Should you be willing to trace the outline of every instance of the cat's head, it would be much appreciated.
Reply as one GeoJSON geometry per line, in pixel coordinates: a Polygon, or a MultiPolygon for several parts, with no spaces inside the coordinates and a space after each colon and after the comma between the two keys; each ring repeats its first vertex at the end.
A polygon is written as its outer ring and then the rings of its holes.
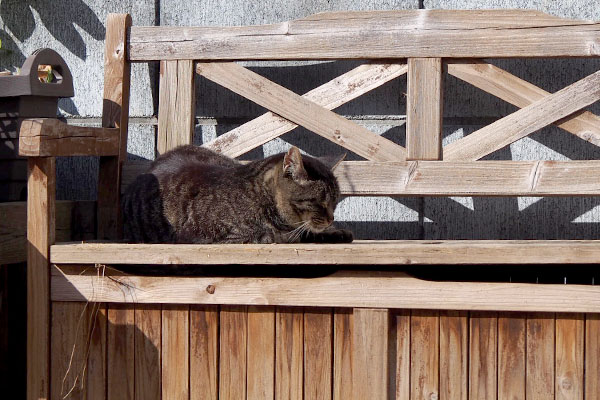
{"type": "Polygon", "coordinates": [[[336,179],[333,174],[333,170],[342,160],[344,156],[327,159],[319,159],[308,156],[302,156],[296,147],[292,147],[283,157],[276,192],[277,206],[280,214],[290,226],[297,227],[303,226],[308,230],[317,233],[322,231],[331,225],[333,221],[334,210],[340,199],[340,190],[336,179]]]}

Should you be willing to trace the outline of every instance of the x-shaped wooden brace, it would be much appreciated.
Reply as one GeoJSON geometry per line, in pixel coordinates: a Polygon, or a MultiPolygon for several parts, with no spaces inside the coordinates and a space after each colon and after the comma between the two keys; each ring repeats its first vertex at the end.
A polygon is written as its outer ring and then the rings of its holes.
{"type": "Polygon", "coordinates": [[[291,130],[300,125],[351,151],[372,161],[402,161],[406,159],[406,152],[404,148],[331,111],[329,111],[407,72],[407,65],[395,64],[364,64],[301,96],[235,63],[210,62],[197,64],[197,73],[270,110],[271,111],[221,136],[206,146],[231,157],[245,153],[291,130]]]}
{"type": "Polygon", "coordinates": [[[600,99],[600,70],[552,94],[497,67],[483,62],[470,60],[470,61],[448,62],[448,73],[508,102],[521,108],[521,109],[482,128],[459,140],[444,147],[444,161],[461,160],[459,161],[477,160],[544,127],[557,121],[556,125],[593,144],[600,145],[600,118],[591,112],[577,112],[600,99]]]}

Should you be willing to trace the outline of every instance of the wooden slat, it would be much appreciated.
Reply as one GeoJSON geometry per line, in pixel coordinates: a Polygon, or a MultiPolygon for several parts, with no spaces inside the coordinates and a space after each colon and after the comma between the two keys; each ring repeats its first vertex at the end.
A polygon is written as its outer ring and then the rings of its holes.
{"type": "Polygon", "coordinates": [[[567,116],[600,99],[600,70],[557,92],[547,96],[487,126],[476,131],[461,139],[446,146],[443,151],[443,159],[448,160],[476,160],[504,147],[517,140],[547,125],[567,116]]]}
{"type": "MultiPolygon", "coordinates": [[[[365,63],[301,96],[329,110],[334,109],[405,73],[407,69],[406,64],[387,64],[365,63]]],[[[272,112],[268,112],[222,135],[204,146],[231,157],[236,157],[249,151],[297,127],[298,125],[272,112]]]]}
{"type": "Polygon", "coordinates": [[[185,305],[163,305],[162,312],[162,344],[161,349],[162,375],[161,379],[162,383],[162,398],[185,399],[189,398],[189,306],[185,305]]]}
{"type": "Polygon", "coordinates": [[[190,400],[217,400],[219,396],[218,384],[219,368],[218,353],[219,355],[219,311],[218,306],[190,306],[190,378],[190,400]]]}
{"type": "Polygon", "coordinates": [[[352,366],[352,398],[356,400],[367,399],[379,399],[384,400],[388,399],[388,391],[389,379],[388,366],[389,350],[388,346],[389,324],[389,309],[371,309],[355,308],[353,313],[352,366]]]}
{"type": "Polygon", "coordinates": [[[195,73],[193,60],[180,60],[178,61],[161,61],[160,66],[160,88],[158,120],[157,152],[161,154],[180,145],[192,143],[195,119],[195,88],[194,81],[195,73]]]}
{"type": "Polygon", "coordinates": [[[279,400],[303,400],[303,362],[304,314],[302,308],[278,307],[276,314],[276,354],[275,377],[275,398],[279,400]]]}
{"type": "MultiPolygon", "coordinates": [[[[583,399],[584,385],[584,319],[582,314],[556,314],[556,346],[555,395],[557,400],[576,399],[583,399]]],[[[592,375],[587,378],[594,379],[592,375]]]]}
{"type": "Polygon", "coordinates": [[[332,339],[333,331],[332,310],[329,308],[306,308],[304,315],[304,400],[330,400],[332,397],[332,339]]]}
{"type": "Polygon", "coordinates": [[[226,400],[246,399],[247,349],[247,342],[248,328],[247,321],[248,315],[246,306],[222,306],[220,314],[220,340],[219,399],[226,400]]]}
{"type": "Polygon", "coordinates": [[[587,400],[600,400],[600,380],[594,378],[600,376],[600,314],[586,314],[585,341],[585,398],[587,400]]]}
{"type": "Polygon", "coordinates": [[[469,336],[469,399],[476,400],[488,400],[497,398],[497,365],[498,343],[497,339],[498,325],[497,313],[471,312],[469,320],[470,325],[469,336]]]}
{"type": "Polygon", "coordinates": [[[96,303],[92,309],[94,314],[91,317],[92,330],[90,337],[87,365],[87,380],[85,385],[87,400],[105,400],[107,388],[107,330],[108,326],[107,309],[106,304],[100,304],[96,303]]]}
{"type": "MultiPolygon", "coordinates": [[[[477,87],[518,107],[522,108],[551,94],[550,93],[491,64],[475,60],[452,62],[451,60],[447,65],[448,73],[477,87]]],[[[575,113],[556,123],[557,126],[575,135],[580,138],[596,145],[600,145],[600,117],[588,111],[575,113]]]]}
{"type": "Polygon", "coordinates": [[[531,399],[554,399],[554,372],[555,330],[555,315],[552,313],[535,313],[527,315],[526,330],[526,398],[531,399]]]}
{"type": "Polygon", "coordinates": [[[389,396],[398,400],[410,399],[410,310],[396,310],[392,316],[392,328],[394,331],[392,337],[395,336],[396,344],[395,377],[395,396],[389,396]]]}
{"type": "Polygon", "coordinates": [[[411,340],[410,379],[411,383],[410,392],[410,399],[439,399],[439,312],[428,310],[413,310],[411,317],[411,340]]]}
{"type": "Polygon", "coordinates": [[[526,370],[525,366],[526,338],[526,321],[523,314],[500,314],[498,320],[498,399],[502,400],[507,399],[525,399],[525,388],[526,370]]]}
{"type": "MultiPolygon", "coordinates": [[[[343,195],[389,196],[394,195],[419,196],[567,196],[600,195],[600,185],[596,183],[595,175],[600,165],[600,161],[570,160],[572,161],[476,161],[462,162],[458,161],[444,162],[438,161],[372,162],[356,161],[342,162],[334,172],[343,195]]],[[[125,166],[122,190],[149,167],[149,162],[135,162],[125,166]]]]}
{"type": "Polygon", "coordinates": [[[259,264],[330,265],[345,264],[368,265],[409,264],[514,264],[529,263],[534,264],[597,263],[600,259],[600,242],[596,240],[453,240],[446,241],[404,240],[362,241],[358,240],[350,244],[266,244],[218,244],[214,245],[174,244],[71,243],[64,243],[51,246],[50,262],[57,264],[196,264],[239,264],[250,265],[259,264]]]}
{"type": "Polygon", "coordinates": [[[107,366],[108,364],[107,375],[107,400],[134,400],[134,382],[135,378],[134,367],[134,345],[135,313],[132,305],[109,305],[108,312],[107,366]]]}
{"type": "Polygon", "coordinates": [[[285,118],[314,132],[339,145],[344,147],[369,160],[382,161],[401,161],[405,159],[406,155],[404,148],[383,137],[378,135],[355,123],[346,119],[267,79],[235,63],[218,63],[198,63],[197,68],[197,73],[276,113],[285,118]]]}
{"type": "Polygon", "coordinates": [[[161,400],[161,372],[162,326],[161,307],[158,305],[145,305],[141,304],[135,306],[135,331],[134,336],[135,348],[134,352],[135,372],[135,400],[161,400]]]}
{"type": "Polygon", "coordinates": [[[19,155],[33,157],[64,156],[111,156],[119,154],[119,128],[98,128],[69,125],[54,118],[40,118],[38,119],[27,119],[22,122],[20,131],[19,146],[19,155]]]}
{"type": "Polygon", "coordinates": [[[274,388],[275,368],[275,307],[257,307],[253,306],[248,308],[248,324],[247,363],[249,367],[247,371],[247,400],[274,399],[275,392],[274,388]]]}
{"type": "Polygon", "coordinates": [[[468,396],[468,344],[469,340],[468,319],[467,312],[451,311],[444,311],[440,313],[440,350],[440,398],[456,400],[467,400],[468,396]]]}
{"type": "Polygon", "coordinates": [[[442,58],[408,58],[407,112],[406,136],[407,160],[440,160],[442,153],[442,109],[443,105],[442,58]]]}
{"type": "Polygon", "coordinates": [[[410,277],[402,273],[365,272],[361,273],[344,271],[325,277],[308,280],[299,278],[266,278],[188,277],[184,278],[168,277],[158,277],[112,276],[108,278],[74,274],[65,275],[57,268],[53,268],[52,287],[52,301],[94,301],[150,303],[277,305],[306,306],[385,308],[417,308],[471,310],[595,312],[600,312],[600,288],[596,286],[581,285],[533,284],[470,282],[445,282],[425,281],[410,277]],[[213,294],[197,288],[205,288],[212,285],[215,289],[213,294]]]}
{"type": "Polygon", "coordinates": [[[206,306],[190,306],[190,378],[190,400],[218,400],[218,365],[219,315],[218,306],[210,305],[206,306]]]}
{"type": "Polygon", "coordinates": [[[98,239],[119,239],[122,233],[122,221],[120,203],[120,191],[114,189],[120,187],[120,176],[122,163],[127,159],[127,137],[129,109],[130,67],[126,51],[128,31],[131,25],[131,17],[127,14],[109,14],[106,24],[104,63],[104,86],[102,120],[102,128],[116,128],[120,129],[119,151],[117,156],[100,157],[98,185],[98,239]]]}
{"type": "Polygon", "coordinates": [[[600,53],[593,44],[599,42],[598,25],[592,22],[562,19],[524,10],[495,10],[473,11],[441,10],[405,10],[388,12],[351,12],[319,14],[302,20],[285,22],[274,25],[224,28],[154,27],[132,27],[129,52],[131,60],[191,59],[218,60],[313,59],[435,57],[539,57],[592,56],[600,53]]]}
{"type": "Polygon", "coordinates": [[[338,308],[334,310],[333,365],[333,399],[337,400],[352,399],[353,375],[353,351],[354,319],[352,309],[338,308]]]}
{"type": "Polygon", "coordinates": [[[50,288],[49,249],[55,240],[55,158],[29,158],[28,166],[27,238],[28,242],[27,251],[27,388],[27,399],[47,399],[50,395],[49,389],[50,375],[49,371],[50,355],[50,288]]]}

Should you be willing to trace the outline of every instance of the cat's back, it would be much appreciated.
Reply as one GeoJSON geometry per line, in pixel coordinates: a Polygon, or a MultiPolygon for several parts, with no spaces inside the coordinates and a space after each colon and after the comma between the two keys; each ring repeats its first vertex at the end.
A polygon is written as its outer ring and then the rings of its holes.
{"type": "Polygon", "coordinates": [[[164,176],[177,174],[183,171],[191,169],[199,171],[211,171],[236,167],[240,165],[237,161],[202,147],[191,145],[181,146],[158,157],[151,165],[148,173],[155,175],[159,179],[164,176]]]}

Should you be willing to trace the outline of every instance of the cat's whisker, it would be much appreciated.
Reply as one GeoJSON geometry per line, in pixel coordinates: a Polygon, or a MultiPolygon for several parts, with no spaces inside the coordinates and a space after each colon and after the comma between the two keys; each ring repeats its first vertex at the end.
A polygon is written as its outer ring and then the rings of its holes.
{"type": "Polygon", "coordinates": [[[300,225],[293,230],[288,233],[288,243],[292,243],[299,239],[303,234],[309,230],[309,227],[310,221],[303,221],[299,222],[300,225]]]}

